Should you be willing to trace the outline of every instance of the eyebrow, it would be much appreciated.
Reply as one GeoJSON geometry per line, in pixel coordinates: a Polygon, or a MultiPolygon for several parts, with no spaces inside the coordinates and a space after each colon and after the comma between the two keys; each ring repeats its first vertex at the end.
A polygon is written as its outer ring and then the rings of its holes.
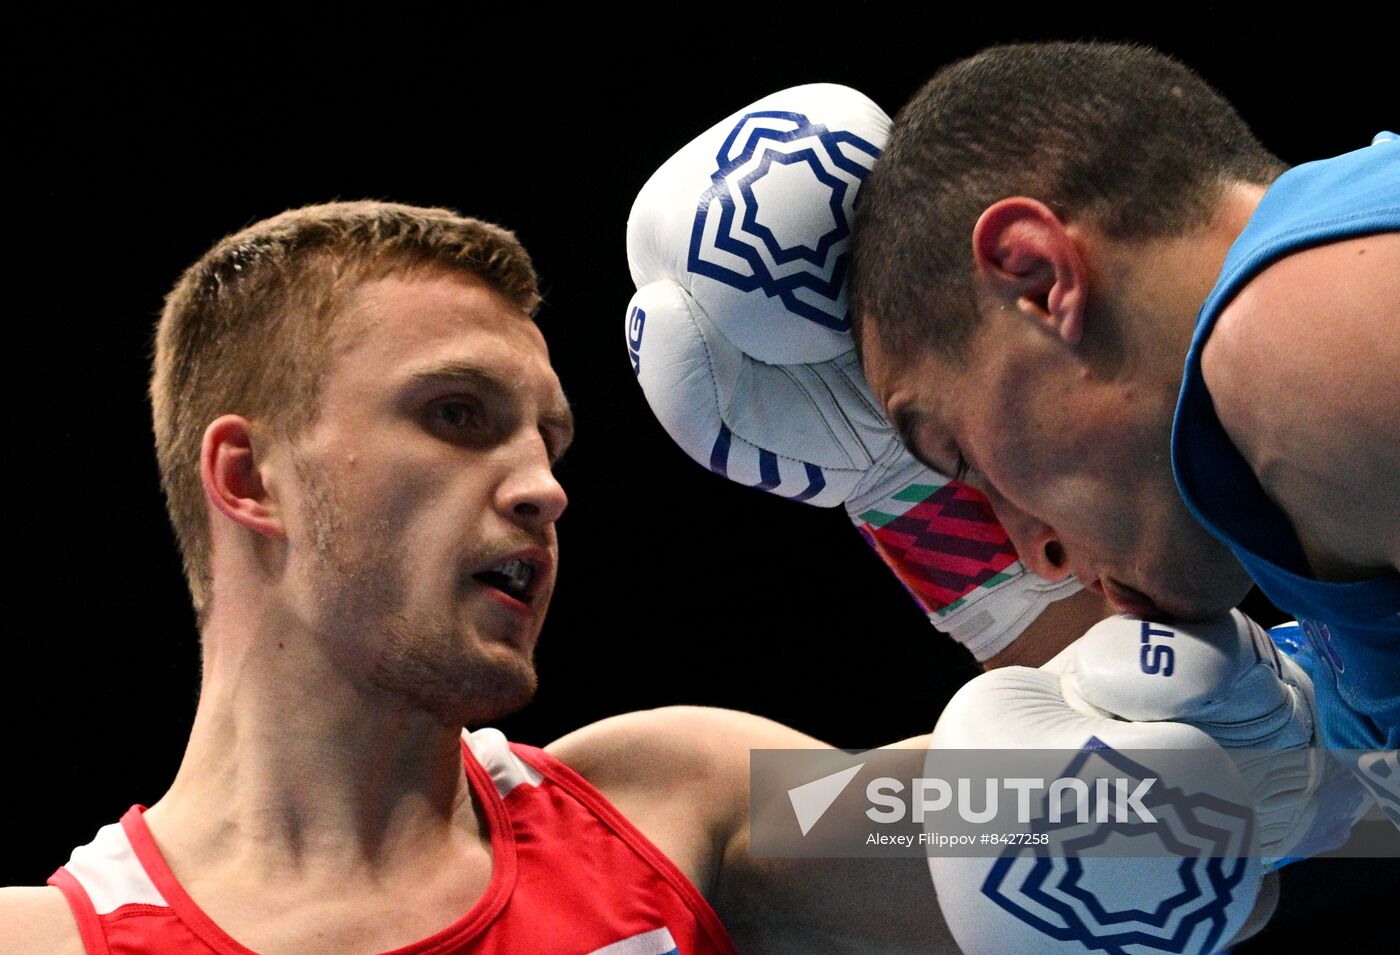
{"type": "MultiPolygon", "coordinates": [[[[409,379],[410,387],[448,383],[468,385],[486,393],[486,398],[504,401],[513,400],[515,391],[509,382],[486,366],[464,361],[450,361],[413,373],[409,379]]],[[[541,423],[563,433],[554,455],[556,461],[572,443],[575,433],[575,418],[566,398],[561,395],[543,409],[539,417],[541,423]]]]}

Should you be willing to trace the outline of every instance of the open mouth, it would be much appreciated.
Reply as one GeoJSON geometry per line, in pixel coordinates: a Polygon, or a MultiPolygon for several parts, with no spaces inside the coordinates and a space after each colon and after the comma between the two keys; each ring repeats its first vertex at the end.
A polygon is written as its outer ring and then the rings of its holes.
{"type": "Polygon", "coordinates": [[[531,585],[535,577],[536,571],[534,564],[527,560],[516,558],[504,562],[488,570],[473,575],[474,579],[499,590],[516,600],[528,603],[531,595],[531,585]]]}

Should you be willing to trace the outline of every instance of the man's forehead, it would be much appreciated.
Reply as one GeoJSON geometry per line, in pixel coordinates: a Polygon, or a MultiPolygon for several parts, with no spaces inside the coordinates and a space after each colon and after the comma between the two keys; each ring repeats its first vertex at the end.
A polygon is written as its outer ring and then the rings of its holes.
{"type": "Polygon", "coordinates": [[[915,435],[950,434],[952,426],[949,416],[954,411],[955,389],[964,387],[957,378],[958,368],[927,345],[919,344],[897,351],[887,348],[877,335],[869,335],[862,350],[862,361],[872,393],[905,445],[912,450],[919,446],[914,439],[915,435]]]}
{"type": "Polygon", "coordinates": [[[926,377],[923,372],[927,365],[929,356],[920,348],[896,350],[888,348],[879,334],[869,330],[872,326],[867,322],[862,337],[861,359],[864,373],[873,395],[887,414],[891,414],[893,407],[916,399],[915,392],[926,377]]]}
{"type": "Polygon", "coordinates": [[[543,339],[530,317],[506,296],[482,280],[468,273],[454,273],[439,269],[423,269],[412,272],[394,274],[366,281],[355,289],[345,311],[388,333],[443,333],[456,330],[491,329],[535,338],[543,346],[543,339]]]}
{"type": "Polygon", "coordinates": [[[543,336],[531,318],[500,292],[469,275],[456,275],[435,271],[424,274],[390,276],[368,282],[358,289],[344,311],[352,333],[342,341],[346,352],[360,351],[374,357],[404,361],[421,361],[420,355],[429,350],[455,351],[458,344],[476,354],[537,360],[548,368],[548,355],[543,336]]]}
{"type": "Polygon", "coordinates": [[[394,275],[364,283],[356,292],[345,312],[350,324],[359,326],[343,339],[335,370],[350,369],[349,376],[392,383],[433,381],[485,385],[517,392],[526,389],[537,391],[542,405],[567,407],[543,337],[535,322],[508,298],[474,276],[433,270],[424,273],[394,275]]]}

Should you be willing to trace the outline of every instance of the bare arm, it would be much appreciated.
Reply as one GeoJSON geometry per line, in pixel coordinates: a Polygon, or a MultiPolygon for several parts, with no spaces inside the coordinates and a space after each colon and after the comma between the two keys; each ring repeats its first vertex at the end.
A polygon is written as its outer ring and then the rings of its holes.
{"type": "Polygon", "coordinates": [[[58,888],[46,887],[14,887],[0,888],[0,951],[12,955],[81,955],[84,951],[77,927],[67,903],[58,888]]]}
{"type": "MultiPolygon", "coordinates": [[[[690,877],[712,903],[742,952],[956,952],[937,905],[926,862],[922,859],[755,859],[749,853],[749,754],[752,749],[832,749],[817,740],[761,717],[727,710],[693,707],[673,707],[616,717],[572,733],[547,749],[585,776],[690,877]]],[[[902,748],[924,749],[928,738],[920,736],[897,745],[902,748]]]]}
{"type": "Polygon", "coordinates": [[[1323,579],[1360,579],[1400,565],[1400,379],[1400,233],[1387,233],[1310,248],[1282,259],[1253,279],[1223,313],[1202,355],[1202,371],[1225,430],[1255,472],[1267,494],[1288,515],[1316,575],[1323,579]]]}

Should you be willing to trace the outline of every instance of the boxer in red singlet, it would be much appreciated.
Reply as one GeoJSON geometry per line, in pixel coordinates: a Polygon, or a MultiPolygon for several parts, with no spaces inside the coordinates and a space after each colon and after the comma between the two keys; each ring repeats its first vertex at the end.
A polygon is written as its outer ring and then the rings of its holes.
{"type": "Polygon", "coordinates": [[[0,889],[0,950],[16,953],[397,953],[729,953],[751,940],[831,951],[853,935],[871,944],[935,948],[947,941],[922,860],[773,862],[748,854],[748,750],[820,746],[799,733],[750,715],[688,707],[633,714],[590,726],[542,750],[510,744],[482,726],[524,705],[534,691],[533,650],[556,577],[556,522],[567,500],[551,469],[571,439],[572,418],[531,315],[538,301],[532,265],[510,233],[445,211],[349,202],[289,212],[226,238],[190,269],[170,294],[159,328],[151,391],[162,478],[199,619],[204,661],[199,709],[179,774],[164,797],[104,828],[42,887],[0,889]]]}

